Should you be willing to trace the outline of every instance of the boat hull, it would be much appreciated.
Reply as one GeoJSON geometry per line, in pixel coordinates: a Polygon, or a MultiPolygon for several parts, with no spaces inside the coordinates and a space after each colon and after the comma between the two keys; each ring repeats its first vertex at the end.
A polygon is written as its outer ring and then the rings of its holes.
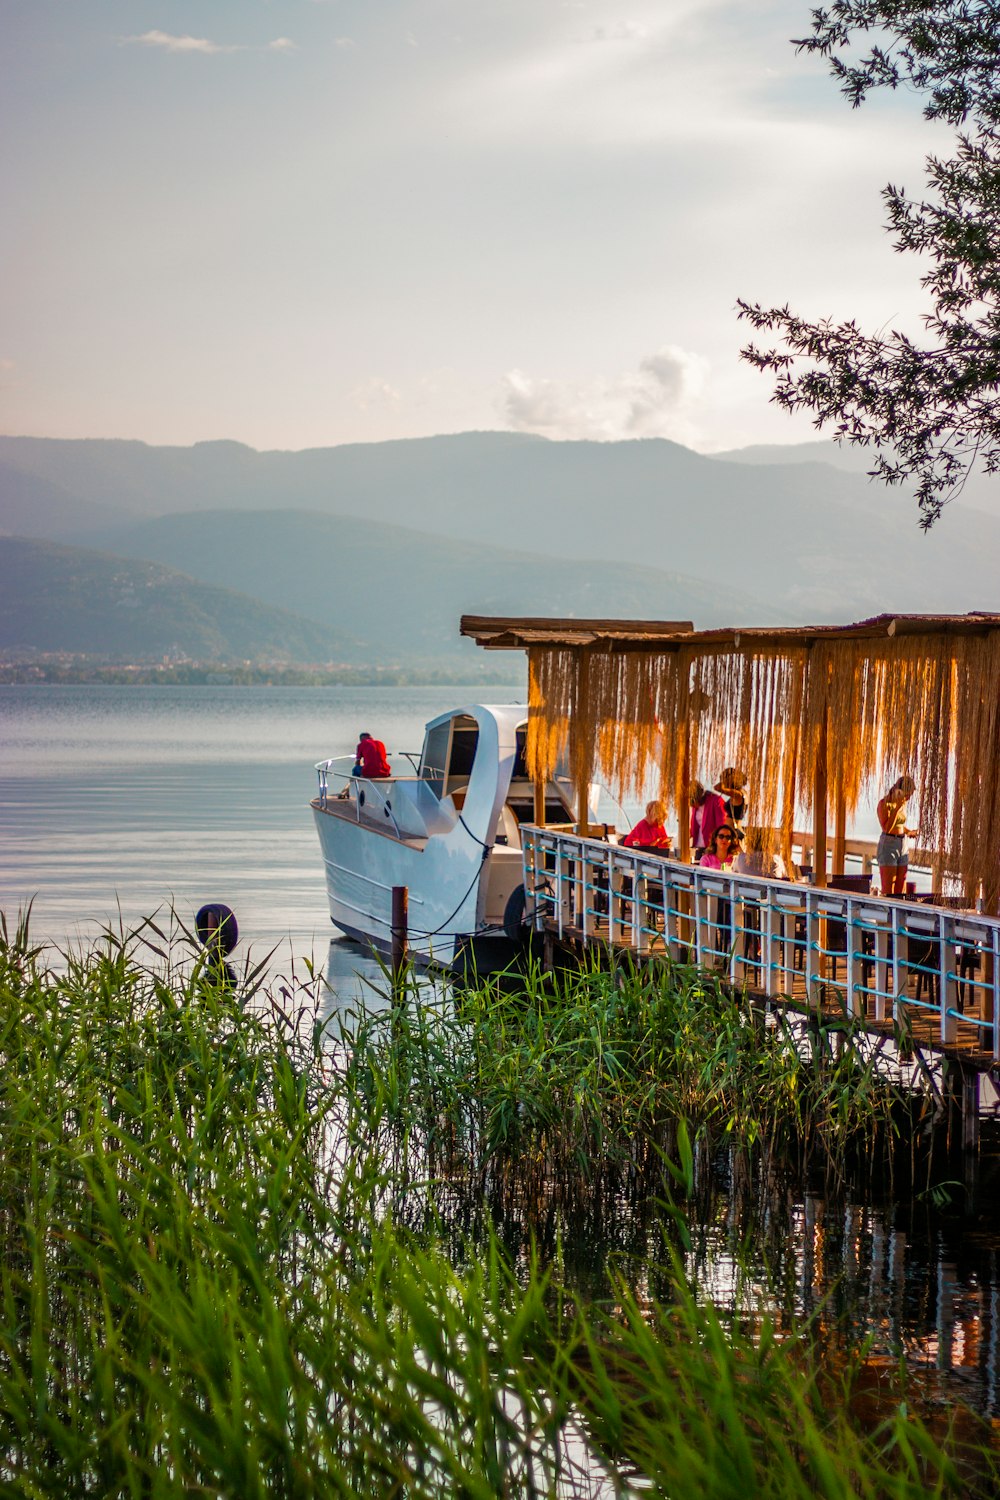
{"type": "Polygon", "coordinates": [[[323,858],[331,920],[343,933],[384,953],[391,951],[393,889],[404,886],[408,893],[408,945],[412,956],[451,968],[472,941],[485,951],[481,938],[503,939],[506,904],[523,879],[518,818],[507,802],[519,753],[518,734],[523,733],[525,713],[522,705],[469,705],[431,720],[417,773],[371,779],[338,773],[341,790],[330,796],[329,776],[336,761],[320,762],[320,795],[311,803],[323,858]]]}
{"type": "Polygon", "coordinates": [[[451,967],[462,944],[479,934],[501,936],[504,893],[521,882],[521,861],[516,850],[494,851],[489,869],[482,846],[461,825],[446,835],[412,843],[400,841],[313,802],[313,810],[324,863],[326,886],[332,923],[346,935],[388,954],[392,946],[392,887],[403,886],[408,890],[408,940],[411,953],[428,961],[451,967]],[[487,881],[496,909],[488,921],[485,899],[487,881]]]}

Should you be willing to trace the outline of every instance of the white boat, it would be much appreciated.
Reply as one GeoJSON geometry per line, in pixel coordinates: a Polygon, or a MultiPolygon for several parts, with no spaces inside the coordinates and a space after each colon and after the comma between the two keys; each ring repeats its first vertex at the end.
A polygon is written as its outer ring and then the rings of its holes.
{"type": "MultiPolygon", "coordinates": [[[[388,953],[392,943],[392,887],[407,887],[410,952],[444,967],[467,962],[470,949],[489,960],[491,941],[500,955],[511,948],[503,919],[516,909],[522,883],[521,822],[534,823],[534,787],[527,775],[524,751],[528,709],[523,705],[474,705],[442,714],[428,723],[420,757],[404,755],[409,773],[372,781],[352,774],[353,756],[318,762],[319,792],[312,805],[322,851],[332,923],[349,937],[388,953]]],[[[546,789],[546,823],[565,824],[574,820],[572,789],[567,778],[559,776],[546,789]]]]}

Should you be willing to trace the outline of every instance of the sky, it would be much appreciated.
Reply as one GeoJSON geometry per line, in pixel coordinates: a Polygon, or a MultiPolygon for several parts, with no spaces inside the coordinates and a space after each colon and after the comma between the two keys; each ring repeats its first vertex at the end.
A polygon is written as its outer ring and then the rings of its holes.
{"type": "Polygon", "coordinates": [[[789,40],[808,32],[809,0],[139,0],[0,0],[0,432],[65,438],[116,437],[179,445],[227,437],[261,449],[293,449],[479,429],[533,432],[555,439],[667,437],[706,453],[757,442],[799,442],[817,434],[770,405],[768,380],[738,360],[749,333],[736,319],[736,297],[876,327],[920,327],[919,266],[896,255],[884,231],[880,191],[888,181],[919,191],[925,154],[942,146],[911,97],[887,96],[853,112],[819,62],[797,55],[789,40]]]}

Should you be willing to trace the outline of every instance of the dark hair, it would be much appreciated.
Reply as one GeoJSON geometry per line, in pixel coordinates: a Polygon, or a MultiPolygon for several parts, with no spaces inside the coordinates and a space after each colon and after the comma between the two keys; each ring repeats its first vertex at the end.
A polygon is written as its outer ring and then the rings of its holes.
{"type": "Polygon", "coordinates": [[[736,842],[739,838],[736,830],[731,823],[723,823],[716,828],[713,833],[709,842],[709,851],[714,854],[717,852],[716,845],[720,835],[724,834],[728,835],[731,842],[736,842]]]}
{"type": "Polygon", "coordinates": [[[359,732],[359,740],[371,739],[372,737],[370,733],[366,731],[359,732]]]}

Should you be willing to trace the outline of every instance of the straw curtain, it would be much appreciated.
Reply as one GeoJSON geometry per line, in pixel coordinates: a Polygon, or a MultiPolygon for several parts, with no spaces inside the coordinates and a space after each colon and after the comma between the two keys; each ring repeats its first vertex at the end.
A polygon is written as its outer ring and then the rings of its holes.
{"type": "Polygon", "coordinates": [[[1000,630],[981,634],[938,634],[877,638],[820,638],[811,645],[748,642],[744,648],[677,647],[646,652],[602,643],[586,647],[534,648],[529,652],[529,769],[538,779],[549,779],[559,757],[568,754],[571,773],[579,786],[601,776],[620,795],[640,795],[653,779],[676,816],[686,816],[688,770],[710,787],[726,765],[738,767],[747,777],[752,822],[790,834],[797,806],[811,810],[825,723],[829,779],[851,816],[864,796],[873,802],[904,772],[917,783],[910,814],[920,828],[920,845],[940,851],[940,868],[958,876],[973,895],[981,888],[991,911],[1000,896],[994,817],[1000,805],[1000,630]]]}

